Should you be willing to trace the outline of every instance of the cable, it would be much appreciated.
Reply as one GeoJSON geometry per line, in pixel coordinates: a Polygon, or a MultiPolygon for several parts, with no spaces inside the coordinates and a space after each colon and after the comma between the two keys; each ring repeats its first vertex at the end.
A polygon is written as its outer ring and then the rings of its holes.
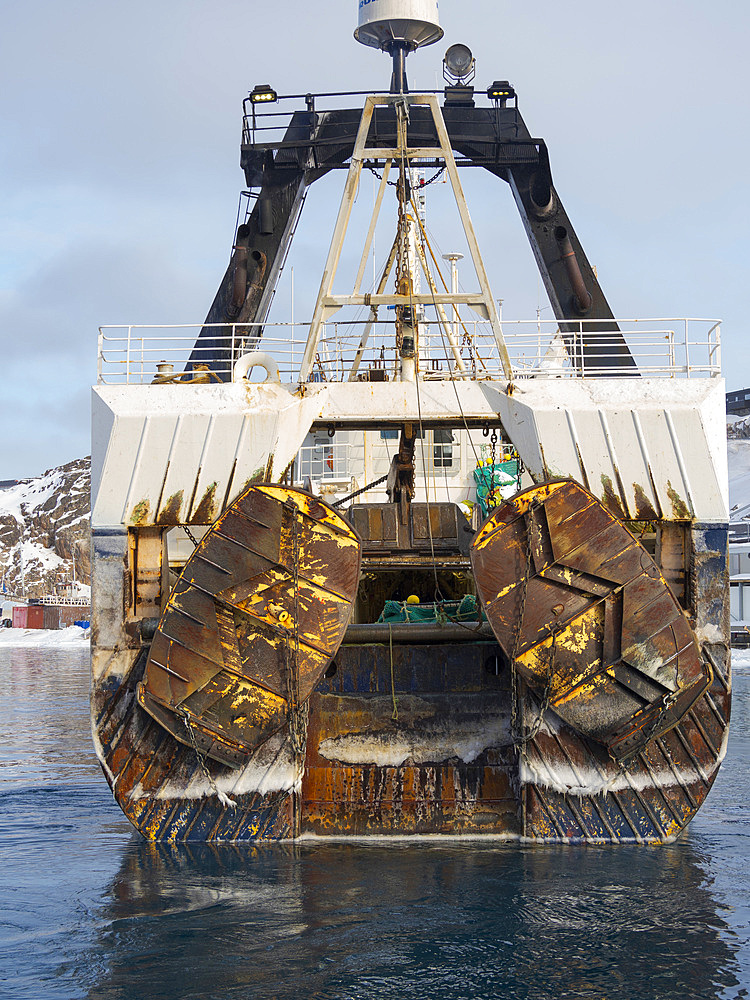
{"type": "MultiPolygon", "coordinates": [[[[415,346],[415,383],[418,411],[418,420],[420,431],[420,449],[422,457],[422,464],[425,481],[425,493],[427,513],[427,526],[430,545],[435,588],[434,597],[436,602],[441,602],[445,600],[440,590],[436,561],[430,514],[429,490],[427,480],[427,465],[425,457],[424,440],[424,428],[421,407],[421,396],[419,388],[420,375],[418,342],[415,346]]],[[[400,172],[399,201],[400,205],[399,218],[402,225],[405,215],[403,204],[406,199],[406,159],[403,141],[405,137],[406,126],[404,122],[403,129],[399,129],[400,158],[400,172]]],[[[409,279],[409,304],[410,314],[414,316],[412,283],[409,279]]],[[[397,115],[401,107],[397,104],[397,115]]],[[[405,108],[401,113],[406,114],[405,108]]],[[[408,256],[408,245],[406,251],[408,256]]]]}
{"type": "Polygon", "coordinates": [[[333,508],[337,508],[367,491],[380,485],[388,479],[389,474],[386,474],[373,482],[360,489],[337,501],[331,505],[333,508]]]}
{"type": "MultiPolygon", "coordinates": [[[[430,242],[425,229],[420,220],[416,206],[412,198],[409,200],[415,213],[417,222],[420,228],[425,243],[429,251],[436,269],[437,273],[446,292],[450,291],[449,290],[430,242]]],[[[483,368],[489,373],[489,371],[483,359],[477,350],[476,345],[471,343],[471,337],[463,320],[459,314],[458,319],[463,330],[469,350],[473,351],[483,368]]],[[[434,301],[434,290],[431,289],[434,301]]],[[[436,302],[433,303],[436,309],[436,302]]]]}

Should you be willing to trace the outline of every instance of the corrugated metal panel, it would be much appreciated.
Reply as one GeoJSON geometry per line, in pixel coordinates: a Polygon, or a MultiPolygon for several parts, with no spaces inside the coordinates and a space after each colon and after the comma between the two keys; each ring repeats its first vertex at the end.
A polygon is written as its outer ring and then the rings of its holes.
{"type": "Polygon", "coordinates": [[[724,414],[723,380],[599,379],[593,380],[529,380],[507,404],[499,403],[503,424],[532,474],[541,478],[570,477],[579,481],[619,516],[638,520],[656,517],[674,520],[726,521],[728,497],[724,440],[720,431],[724,414]],[[530,427],[536,432],[530,441],[530,427]]]}
{"type": "Polygon", "coordinates": [[[278,477],[297,452],[320,404],[313,398],[298,398],[278,385],[233,385],[97,387],[97,415],[94,425],[92,492],[92,523],[94,527],[185,523],[211,523],[251,480],[278,477]]]}
{"type": "Polygon", "coordinates": [[[30,605],[28,606],[20,606],[13,608],[13,627],[23,629],[54,630],[59,627],[57,608],[40,605],[30,605]]]}

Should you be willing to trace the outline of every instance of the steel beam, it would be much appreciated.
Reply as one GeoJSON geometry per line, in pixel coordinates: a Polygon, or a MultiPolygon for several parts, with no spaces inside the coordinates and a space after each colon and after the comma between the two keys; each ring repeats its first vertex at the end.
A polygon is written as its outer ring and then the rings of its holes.
{"type": "MultiPolygon", "coordinates": [[[[442,110],[449,146],[461,159],[457,165],[480,166],[509,183],[554,313],[564,333],[578,331],[580,318],[587,319],[582,351],[577,351],[577,367],[630,369],[636,374],[636,366],[603,292],[553,184],[545,141],[531,136],[518,109],[444,106],[442,110]],[[584,302],[575,281],[576,271],[592,302],[584,302]],[[610,330],[613,338],[601,337],[610,330]]],[[[312,111],[294,113],[282,141],[242,144],[241,161],[248,186],[260,188],[256,205],[248,221],[248,251],[262,251],[268,264],[260,286],[249,295],[234,322],[262,324],[309,184],[333,169],[346,166],[354,151],[363,112],[358,108],[317,113],[312,111]]],[[[392,107],[376,107],[368,130],[365,166],[398,148],[396,115],[392,107]]],[[[426,155],[439,154],[441,137],[426,96],[423,104],[410,104],[409,150],[418,149],[426,155]]],[[[205,323],[232,322],[231,306],[237,262],[236,250],[205,323]]],[[[217,330],[205,327],[200,336],[201,351],[194,360],[206,360],[206,354],[226,362],[226,350],[216,340],[217,330]],[[205,350],[212,343],[216,352],[205,350]]]]}

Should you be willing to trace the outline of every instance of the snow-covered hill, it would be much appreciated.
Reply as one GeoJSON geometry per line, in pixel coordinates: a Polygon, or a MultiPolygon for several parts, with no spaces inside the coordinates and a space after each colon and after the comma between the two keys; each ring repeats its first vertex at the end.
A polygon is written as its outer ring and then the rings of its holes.
{"type": "Polygon", "coordinates": [[[729,504],[731,521],[744,521],[750,525],[750,417],[727,417],[727,438],[729,474],[729,504]]]}
{"type": "Polygon", "coordinates": [[[90,559],[89,552],[90,517],[90,459],[77,460],[0,491],[0,581],[6,593],[22,593],[34,597],[61,592],[65,585],[75,582],[73,596],[89,596],[90,559]]]}

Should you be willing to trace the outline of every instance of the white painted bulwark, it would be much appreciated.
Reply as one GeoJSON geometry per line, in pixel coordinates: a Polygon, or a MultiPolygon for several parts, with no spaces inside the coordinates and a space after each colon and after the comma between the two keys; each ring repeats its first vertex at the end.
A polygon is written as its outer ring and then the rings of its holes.
{"type": "Polygon", "coordinates": [[[723,379],[596,379],[586,380],[531,380],[517,383],[512,397],[498,396],[498,408],[505,427],[531,473],[542,478],[573,477],[601,500],[618,499],[625,517],[636,519],[690,520],[725,523],[728,519],[728,478],[725,433],[725,388],[723,379]]]}
{"type": "Polygon", "coordinates": [[[242,383],[216,385],[179,385],[99,386],[94,389],[92,449],[92,526],[96,528],[135,524],[178,523],[211,523],[251,479],[277,479],[295,456],[312,422],[314,401],[297,397],[279,385],[242,383]]]}
{"type": "Polygon", "coordinates": [[[365,427],[376,416],[379,423],[423,420],[461,426],[462,419],[502,426],[535,480],[572,476],[604,502],[621,506],[624,517],[636,519],[658,518],[722,523],[728,520],[727,460],[724,439],[724,382],[719,379],[532,379],[516,382],[510,394],[504,382],[428,382],[412,383],[310,383],[303,395],[273,384],[98,386],[94,391],[94,435],[92,469],[93,527],[162,523],[210,523],[252,478],[278,478],[295,456],[312,424],[365,427]]]}

